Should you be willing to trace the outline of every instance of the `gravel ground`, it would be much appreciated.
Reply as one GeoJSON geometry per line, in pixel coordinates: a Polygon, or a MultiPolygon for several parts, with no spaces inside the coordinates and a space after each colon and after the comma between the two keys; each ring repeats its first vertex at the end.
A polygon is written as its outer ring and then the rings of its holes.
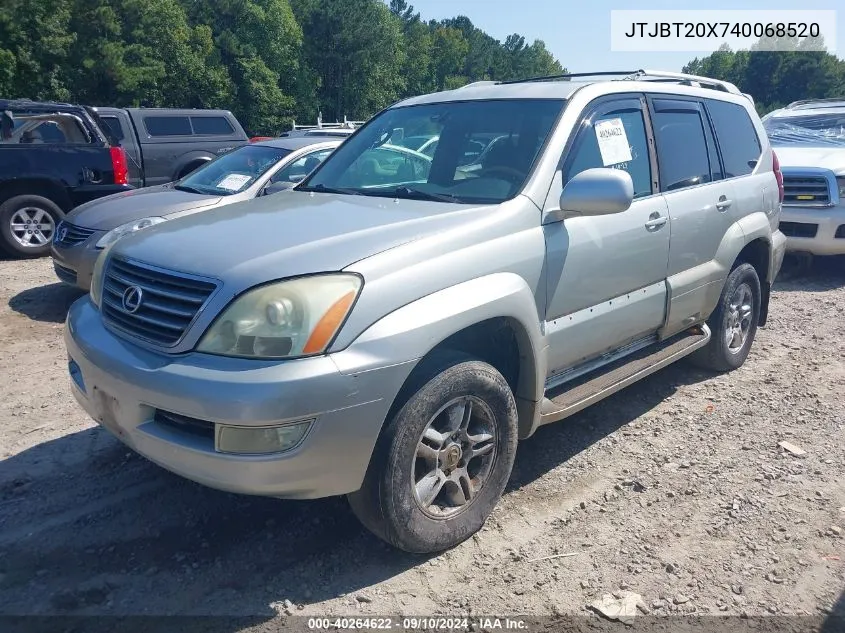
{"type": "Polygon", "coordinates": [[[86,417],[70,395],[61,332],[66,309],[80,295],[54,281],[49,259],[0,262],[0,561],[0,614],[205,614],[256,616],[260,621],[285,612],[300,614],[587,614],[587,604],[623,589],[642,596],[641,610],[657,614],[822,614],[844,610],[840,597],[845,587],[845,338],[845,262],[825,261],[799,277],[786,277],[777,284],[767,328],[760,330],[747,364],[735,373],[713,376],[681,364],[667,369],[567,421],[544,428],[521,446],[509,490],[482,531],[463,545],[436,557],[416,557],[393,551],[359,527],[342,499],[296,502],[228,495],[184,481],[130,452],[86,417]],[[785,439],[807,452],[795,457],[778,446],[785,439]]]}

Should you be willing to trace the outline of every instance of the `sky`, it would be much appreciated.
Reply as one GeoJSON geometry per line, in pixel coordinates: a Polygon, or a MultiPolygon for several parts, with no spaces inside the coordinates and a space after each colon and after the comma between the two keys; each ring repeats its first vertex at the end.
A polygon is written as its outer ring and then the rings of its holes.
{"type": "Polygon", "coordinates": [[[465,15],[479,28],[502,42],[509,34],[520,33],[529,43],[539,38],[569,72],[618,71],[642,68],[680,72],[685,64],[695,57],[703,57],[713,51],[687,52],[612,52],[610,44],[611,10],[699,10],[740,9],[761,11],[761,21],[765,19],[765,11],[790,9],[815,10],[838,10],[836,17],[836,54],[845,59],[845,4],[840,0],[821,0],[798,3],[794,0],[763,0],[731,2],[716,0],[707,2],[683,0],[618,1],[596,0],[408,0],[426,21],[465,15]]]}

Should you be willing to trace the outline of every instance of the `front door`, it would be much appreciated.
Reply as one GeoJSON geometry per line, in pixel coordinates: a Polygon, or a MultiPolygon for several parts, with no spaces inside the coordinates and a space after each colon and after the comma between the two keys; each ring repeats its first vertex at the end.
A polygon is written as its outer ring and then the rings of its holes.
{"type": "Polygon", "coordinates": [[[560,222],[545,225],[547,290],[546,329],[550,347],[548,355],[550,376],[559,375],[588,360],[654,334],[664,324],[666,301],[666,273],[669,254],[670,232],[666,202],[658,190],[645,99],[639,95],[614,96],[596,101],[586,109],[576,137],[564,156],[545,205],[546,209],[557,208],[562,188],[575,174],[592,167],[611,167],[628,171],[634,183],[634,202],[626,212],[596,217],[572,217],[560,222]],[[619,142],[627,142],[627,152],[619,142]]]}

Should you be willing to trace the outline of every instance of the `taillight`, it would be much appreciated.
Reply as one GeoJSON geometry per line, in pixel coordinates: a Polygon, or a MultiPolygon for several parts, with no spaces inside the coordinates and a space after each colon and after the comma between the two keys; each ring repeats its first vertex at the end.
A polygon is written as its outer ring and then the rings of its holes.
{"type": "Polygon", "coordinates": [[[772,152],[773,158],[773,169],[776,179],[778,187],[779,195],[779,203],[783,203],[784,199],[784,184],[783,175],[780,168],[779,160],[775,152],[772,152]]]}
{"type": "Polygon", "coordinates": [[[110,152],[114,176],[114,184],[120,185],[124,185],[128,184],[128,170],[126,156],[124,148],[118,146],[116,147],[111,147],[110,152]]]}

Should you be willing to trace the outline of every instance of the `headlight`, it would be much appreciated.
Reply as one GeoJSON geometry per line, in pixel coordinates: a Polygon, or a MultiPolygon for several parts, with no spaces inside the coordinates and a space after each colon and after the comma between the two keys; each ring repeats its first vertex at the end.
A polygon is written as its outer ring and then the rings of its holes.
{"type": "Polygon", "coordinates": [[[112,241],[103,251],[98,254],[92,273],[89,294],[91,301],[99,308],[101,304],[103,280],[103,275],[106,261],[110,250],[114,243],[112,241]]]}
{"type": "Polygon", "coordinates": [[[159,223],[167,220],[162,217],[150,217],[126,223],[115,228],[104,235],[96,244],[96,248],[104,248],[115,242],[123,236],[159,223]]]}
{"type": "Polygon", "coordinates": [[[836,178],[837,183],[840,202],[845,202],[845,176],[841,176],[836,178]]]}
{"type": "Polygon", "coordinates": [[[362,282],[359,276],[348,274],[330,274],[312,276],[269,284],[248,291],[230,304],[205,333],[198,347],[197,351],[230,356],[261,358],[285,358],[318,354],[323,352],[334,338],[347,316],[361,288],[362,282]]]}

